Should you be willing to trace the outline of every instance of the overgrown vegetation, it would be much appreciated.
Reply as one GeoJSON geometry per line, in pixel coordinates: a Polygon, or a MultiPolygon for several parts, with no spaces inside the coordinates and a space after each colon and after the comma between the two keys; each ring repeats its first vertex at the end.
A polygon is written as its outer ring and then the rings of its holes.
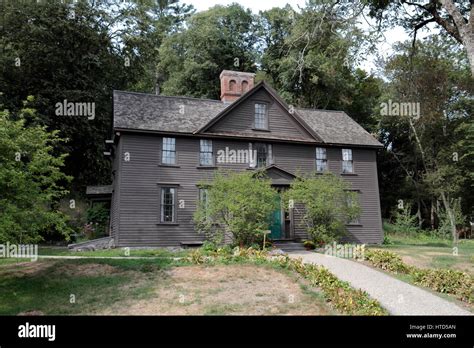
{"type": "MultiPolygon", "coordinates": [[[[27,107],[25,102],[25,107],[19,113],[14,115],[6,110],[0,112],[0,244],[7,242],[21,244],[36,243],[59,233],[63,238],[67,239],[72,231],[67,224],[67,217],[58,210],[58,201],[67,191],[61,186],[71,179],[62,172],[66,155],[56,153],[54,148],[65,140],[59,137],[59,131],[49,131],[43,126],[26,124],[31,123],[36,124],[37,118],[35,110],[27,107]]],[[[32,97],[27,100],[32,102],[32,97]]]]}
{"type": "Polygon", "coordinates": [[[295,178],[291,184],[290,189],[283,193],[283,195],[286,209],[304,209],[303,222],[312,240],[318,245],[339,241],[344,235],[346,231],[346,224],[360,215],[361,210],[358,200],[358,193],[354,191],[350,191],[350,184],[341,178],[331,173],[326,173],[322,175],[316,174],[307,177],[295,178]]]}
{"type": "Polygon", "coordinates": [[[207,198],[200,201],[194,216],[198,231],[205,233],[210,239],[219,244],[223,242],[226,237],[230,237],[233,244],[241,246],[249,246],[255,244],[262,244],[263,238],[263,231],[269,229],[271,213],[277,208],[276,200],[277,192],[271,185],[271,181],[265,177],[263,172],[245,172],[241,173],[217,171],[210,186],[208,182],[202,182],[202,187],[207,189],[207,198]]]}
{"type": "Polygon", "coordinates": [[[102,237],[106,235],[106,230],[109,219],[109,210],[104,203],[99,203],[93,205],[87,209],[86,214],[87,223],[92,225],[93,229],[90,238],[91,239],[102,237]]]}

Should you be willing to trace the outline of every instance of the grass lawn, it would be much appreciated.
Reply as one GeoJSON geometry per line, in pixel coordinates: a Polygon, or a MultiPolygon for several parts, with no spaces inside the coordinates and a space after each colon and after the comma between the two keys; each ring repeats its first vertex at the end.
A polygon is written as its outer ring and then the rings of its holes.
{"type": "Polygon", "coordinates": [[[190,250],[173,251],[163,248],[135,249],[131,248],[130,249],[122,248],[108,249],[92,251],[83,251],[81,252],[71,251],[66,247],[53,247],[39,246],[38,251],[39,255],[60,256],[82,256],[111,257],[124,256],[147,257],[178,257],[187,256],[190,250]]]}
{"type": "Polygon", "coordinates": [[[58,260],[40,260],[36,262],[0,262],[0,315],[56,314],[155,315],[217,315],[221,314],[270,315],[321,315],[334,314],[320,292],[310,287],[294,275],[267,265],[236,264],[210,266],[200,265],[190,265],[167,258],[161,259],[133,259],[127,260],[93,259],[58,260]]]}
{"type": "Polygon", "coordinates": [[[400,255],[405,263],[422,268],[443,268],[463,271],[474,276],[474,240],[462,240],[458,243],[457,256],[453,251],[453,245],[451,241],[423,236],[421,237],[409,237],[401,235],[396,235],[390,234],[389,237],[393,244],[378,246],[376,248],[386,249],[394,252],[400,255]]]}

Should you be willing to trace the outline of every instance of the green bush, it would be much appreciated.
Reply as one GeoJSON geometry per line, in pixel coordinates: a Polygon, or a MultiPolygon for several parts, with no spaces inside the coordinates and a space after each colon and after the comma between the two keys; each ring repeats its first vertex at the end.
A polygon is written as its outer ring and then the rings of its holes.
{"type": "Polygon", "coordinates": [[[271,185],[271,181],[261,172],[246,172],[242,173],[217,171],[211,183],[200,183],[207,188],[207,201],[200,201],[194,217],[198,231],[207,234],[208,238],[219,244],[223,242],[224,236],[231,235],[235,245],[246,246],[257,244],[262,245],[263,239],[263,231],[269,229],[271,213],[277,208],[277,192],[271,185]]]}
{"type": "Polygon", "coordinates": [[[295,206],[300,205],[304,208],[303,223],[312,239],[318,245],[320,245],[340,240],[346,233],[346,224],[360,215],[361,210],[358,201],[357,192],[350,191],[349,183],[331,173],[321,174],[313,174],[309,177],[297,178],[291,183],[291,187],[284,194],[285,208],[291,209],[290,205],[295,206]]]}
{"type": "Polygon", "coordinates": [[[396,254],[389,251],[377,249],[369,249],[365,251],[365,259],[372,263],[376,267],[389,271],[397,273],[408,273],[410,267],[404,264],[400,256],[396,254]]]}
{"type": "Polygon", "coordinates": [[[312,250],[316,248],[316,244],[312,241],[308,240],[305,240],[303,243],[304,247],[307,249],[308,249],[312,250]]]}
{"type": "Polygon", "coordinates": [[[86,218],[88,223],[92,223],[94,231],[92,238],[96,238],[101,237],[106,235],[106,231],[109,217],[109,209],[103,203],[99,203],[93,205],[87,209],[86,214],[86,218]]]}
{"type": "MultiPolygon", "coordinates": [[[[68,193],[62,186],[73,179],[62,172],[66,155],[55,151],[56,146],[64,142],[59,136],[59,130],[48,131],[46,127],[34,125],[38,119],[34,110],[29,108],[25,108],[11,116],[8,110],[0,111],[0,244],[8,242],[19,244],[37,243],[51,236],[60,236],[65,240],[69,240],[69,236],[73,231],[67,224],[67,216],[58,210],[58,201],[68,193]]],[[[32,97],[28,97],[29,102],[33,101],[32,97]]]]}
{"type": "Polygon", "coordinates": [[[411,214],[412,205],[409,203],[405,203],[402,209],[396,209],[393,214],[394,218],[393,227],[394,232],[403,234],[407,235],[411,235],[416,234],[419,230],[417,222],[418,218],[416,215],[411,214]]]}

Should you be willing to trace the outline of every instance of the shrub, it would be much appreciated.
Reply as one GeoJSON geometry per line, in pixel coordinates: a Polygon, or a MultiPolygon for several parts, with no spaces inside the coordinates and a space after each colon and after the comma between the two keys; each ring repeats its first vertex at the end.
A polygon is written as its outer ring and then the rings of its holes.
{"type": "Polygon", "coordinates": [[[412,266],[406,265],[402,260],[400,256],[392,252],[378,249],[370,249],[365,251],[365,259],[372,263],[376,267],[395,273],[404,273],[410,275],[415,283],[429,288],[438,292],[452,294],[462,300],[470,303],[474,301],[474,281],[472,277],[464,272],[452,270],[440,269],[422,269],[412,266]]]}
{"type": "Polygon", "coordinates": [[[73,230],[67,226],[67,217],[57,209],[58,200],[68,192],[61,186],[73,179],[62,172],[66,155],[58,153],[54,150],[56,146],[65,141],[59,137],[59,130],[48,131],[46,127],[36,126],[37,117],[33,109],[26,108],[21,110],[18,114],[12,115],[7,111],[0,111],[0,244],[7,242],[21,244],[36,243],[50,236],[60,236],[67,241],[73,230]]]}
{"type": "Polygon", "coordinates": [[[404,264],[400,256],[396,254],[389,251],[377,249],[369,249],[365,251],[365,259],[369,261],[376,267],[389,271],[397,273],[409,273],[409,266],[404,264]]]}
{"type": "Polygon", "coordinates": [[[88,224],[92,223],[93,225],[94,232],[91,237],[94,238],[100,237],[105,235],[108,221],[109,217],[109,209],[102,203],[98,203],[100,204],[95,204],[88,208],[86,212],[86,217],[88,224]]]}
{"type": "Polygon", "coordinates": [[[393,215],[394,215],[393,230],[398,233],[401,233],[406,235],[410,235],[414,234],[419,231],[417,223],[418,217],[411,214],[412,205],[409,203],[405,203],[402,209],[396,209],[393,215]]]}
{"type": "Polygon", "coordinates": [[[359,206],[356,192],[348,191],[350,187],[347,182],[331,173],[328,173],[323,175],[315,174],[305,178],[297,178],[293,181],[289,190],[285,192],[283,196],[285,201],[289,203],[284,205],[288,208],[292,208],[288,205],[302,205],[304,209],[303,222],[307,228],[309,234],[314,242],[319,245],[339,241],[346,231],[346,224],[360,215],[360,206],[359,206]]]}
{"type": "Polygon", "coordinates": [[[307,249],[308,249],[312,250],[316,248],[316,244],[312,241],[308,240],[305,240],[303,243],[304,247],[307,249]]]}
{"type": "Polygon", "coordinates": [[[460,299],[467,302],[474,302],[474,283],[473,278],[464,272],[445,269],[417,269],[412,273],[415,283],[432,289],[441,293],[454,294],[460,299]]]}
{"type": "Polygon", "coordinates": [[[248,246],[254,244],[262,244],[263,238],[263,231],[269,229],[271,213],[277,208],[277,192],[271,185],[270,180],[265,177],[263,172],[250,173],[223,172],[218,170],[211,184],[207,189],[207,200],[199,202],[197,210],[194,215],[198,231],[206,233],[210,239],[219,244],[223,241],[225,236],[230,234],[234,244],[241,246],[248,246]]]}
{"type": "Polygon", "coordinates": [[[323,291],[326,297],[333,305],[337,309],[344,313],[351,315],[383,315],[387,313],[376,300],[371,299],[365,291],[354,289],[346,282],[340,280],[330,272],[326,268],[309,264],[310,265],[304,265],[301,259],[293,259],[288,261],[289,268],[295,271],[310,281],[311,285],[320,287],[323,291]]]}

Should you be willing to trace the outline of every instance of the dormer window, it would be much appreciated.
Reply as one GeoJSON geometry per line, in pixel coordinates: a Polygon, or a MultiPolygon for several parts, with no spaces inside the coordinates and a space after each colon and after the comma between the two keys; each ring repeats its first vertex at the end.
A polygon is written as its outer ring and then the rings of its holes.
{"type": "Polygon", "coordinates": [[[267,104],[263,103],[255,103],[255,129],[259,129],[268,130],[268,119],[267,108],[267,104]]]}

